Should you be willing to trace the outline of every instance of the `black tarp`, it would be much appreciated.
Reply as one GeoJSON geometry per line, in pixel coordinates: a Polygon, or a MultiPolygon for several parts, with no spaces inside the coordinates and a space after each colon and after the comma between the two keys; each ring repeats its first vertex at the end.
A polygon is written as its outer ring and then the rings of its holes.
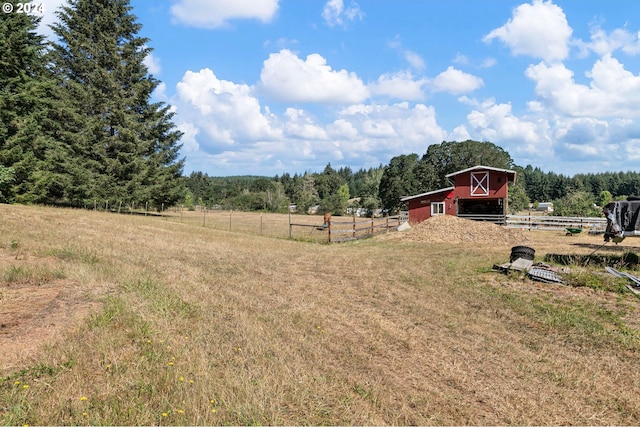
{"type": "Polygon", "coordinates": [[[602,209],[607,219],[607,227],[605,231],[605,241],[609,241],[612,238],[618,238],[627,236],[640,235],[640,200],[636,197],[631,197],[625,201],[616,201],[608,204],[602,209]]]}

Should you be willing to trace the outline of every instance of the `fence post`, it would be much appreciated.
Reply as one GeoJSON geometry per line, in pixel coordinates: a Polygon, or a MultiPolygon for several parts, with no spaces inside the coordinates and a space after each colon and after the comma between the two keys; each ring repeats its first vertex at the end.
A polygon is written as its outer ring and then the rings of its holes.
{"type": "Polygon", "coordinates": [[[182,224],[183,220],[183,206],[181,203],[180,208],[180,220],[182,221],[180,221],[182,224]]]}
{"type": "Polygon", "coordinates": [[[119,203],[118,212],[120,215],[122,202],[120,199],[119,203]]]}
{"type": "Polygon", "coordinates": [[[327,221],[328,239],[328,243],[331,243],[331,218],[328,218],[327,221]]]}
{"type": "Polygon", "coordinates": [[[374,216],[372,216],[371,219],[371,230],[370,234],[373,235],[374,233],[374,216]]]}
{"type": "Polygon", "coordinates": [[[389,215],[387,212],[386,219],[386,233],[390,232],[389,231],[389,215]]]}
{"type": "Polygon", "coordinates": [[[229,231],[233,230],[232,229],[232,209],[230,210],[229,219],[229,231]]]}
{"type": "Polygon", "coordinates": [[[263,233],[263,212],[261,212],[260,215],[260,235],[264,234],[263,233]]]}
{"type": "Polygon", "coordinates": [[[291,216],[291,212],[289,209],[289,215],[288,213],[289,221],[289,238],[291,241],[292,237],[292,229],[291,216]]]}
{"type": "Polygon", "coordinates": [[[355,238],[356,236],[356,223],[355,216],[353,216],[353,222],[352,229],[353,229],[352,233],[352,237],[355,238]]]}

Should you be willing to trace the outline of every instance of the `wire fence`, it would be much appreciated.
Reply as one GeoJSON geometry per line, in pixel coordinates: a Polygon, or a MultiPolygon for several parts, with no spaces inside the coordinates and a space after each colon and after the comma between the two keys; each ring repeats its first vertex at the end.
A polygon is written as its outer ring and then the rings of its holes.
{"type": "Polygon", "coordinates": [[[247,212],[243,211],[200,208],[193,210],[178,208],[172,208],[161,215],[168,220],[180,222],[225,231],[246,233],[279,238],[301,240],[324,243],[328,242],[328,231],[323,225],[323,217],[316,215],[286,214],[259,212],[247,212]]]}
{"type": "Polygon", "coordinates": [[[364,238],[397,229],[401,222],[401,216],[389,216],[374,218],[362,218],[346,216],[333,216],[329,222],[324,222],[324,217],[319,215],[265,213],[230,210],[209,209],[203,207],[195,210],[188,210],[181,208],[173,208],[160,214],[166,219],[214,229],[273,237],[322,243],[333,243],[364,238]]]}

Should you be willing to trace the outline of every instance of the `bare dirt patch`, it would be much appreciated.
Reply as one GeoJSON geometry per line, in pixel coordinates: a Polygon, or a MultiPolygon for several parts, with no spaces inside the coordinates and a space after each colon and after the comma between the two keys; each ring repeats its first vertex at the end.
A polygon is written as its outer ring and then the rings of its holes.
{"type": "Polygon", "coordinates": [[[0,282],[0,351],[0,370],[10,369],[19,366],[23,366],[25,361],[35,358],[40,347],[62,338],[64,333],[74,327],[77,322],[99,306],[97,302],[87,300],[73,281],[66,279],[47,279],[44,275],[39,278],[26,276],[6,281],[11,272],[28,271],[28,269],[51,269],[55,264],[55,260],[47,258],[5,256],[0,256],[0,268],[5,271],[5,276],[0,282]]]}

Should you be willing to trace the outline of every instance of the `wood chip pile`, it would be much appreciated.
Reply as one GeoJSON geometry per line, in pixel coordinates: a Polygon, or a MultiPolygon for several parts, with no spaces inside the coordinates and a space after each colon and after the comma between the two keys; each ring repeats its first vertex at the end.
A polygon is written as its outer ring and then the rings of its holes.
{"type": "Polygon", "coordinates": [[[474,243],[484,243],[497,245],[502,244],[509,244],[514,245],[528,243],[530,240],[525,231],[517,229],[511,229],[488,222],[476,221],[460,218],[450,215],[438,215],[430,218],[414,226],[411,230],[400,233],[403,240],[422,242],[474,243]]]}

